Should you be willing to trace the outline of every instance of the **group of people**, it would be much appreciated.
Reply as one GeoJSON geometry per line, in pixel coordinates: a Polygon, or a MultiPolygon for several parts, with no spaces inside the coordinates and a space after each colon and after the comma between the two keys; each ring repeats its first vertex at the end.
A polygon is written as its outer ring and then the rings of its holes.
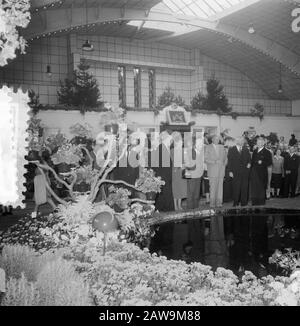
{"type": "MultiPolygon", "coordinates": [[[[265,148],[265,139],[259,137],[256,142],[256,147],[252,154],[244,136],[237,138],[232,146],[225,146],[220,136],[214,135],[204,146],[204,163],[202,171],[199,171],[197,176],[192,175],[185,178],[185,181],[181,180],[182,183],[186,182],[187,186],[187,193],[178,194],[178,183],[174,179],[172,184],[174,201],[178,201],[178,195],[182,195],[180,199],[187,198],[187,209],[194,209],[199,207],[201,190],[205,195],[207,203],[209,202],[210,208],[215,208],[222,207],[224,195],[224,186],[225,174],[228,173],[232,184],[232,197],[234,206],[242,205],[246,206],[251,198],[252,205],[264,205],[266,198],[266,191],[268,187],[268,170],[272,165],[272,155],[270,151],[265,148]]],[[[175,206],[175,209],[181,209],[181,206],[175,206]]]]}
{"type": "MultiPolygon", "coordinates": [[[[187,154],[182,166],[162,171],[161,167],[153,169],[167,182],[159,195],[156,203],[157,209],[163,211],[174,210],[183,210],[182,201],[186,198],[186,209],[194,209],[200,207],[200,197],[205,197],[211,208],[222,207],[224,198],[231,198],[234,207],[240,206],[246,206],[251,202],[253,206],[265,205],[267,199],[271,197],[295,197],[300,190],[300,153],[297,140],[292,136],[291,141],[287,144],[280,143],[271,145],[266,136],[261,135],[250,139],[245,135],[229,141],[220,136],[215,135],[210,138],[206,135],[202,154],[204,158],[200,155],[199,159],[203,160],[204,164],[194,164],[201,149],[195,138],[192,144],[192,161],[187,154]],[[174,204],[169,202],[172,197],[174,204]],[[231,187],[225,184],[229,182],[231,187]],[[191,160],[194,166],[190,165],[191,160]]],[[[173,151],[177,151],[177,146],[182,146],[182,143],[176,144],[175,138],[173,151]]],[[[173,155],[171,148],[170,155],[171,164],[173,155]]]]}
{"type": "MultiPolygon", "coordinates": [[[[292,137],[289,144],[285,144],[284,139],[272,146],[263,135],[250,138],[246,133],[242,136],[235,139],[221,135],[214,135],[210,137],[205,133],[204,138],[191,137],[186,140],[179,132],[171,135],[166,130],[160,134],[158,146],[152,146],[149,142],[144,146],[139,146],[141,141],[136,138],[128,137],[128,147],[120,165],[120,161],[107,177],[114,180],[119,180],[134,185],[144,167],[153,169],[156,175],[165,182],[155,200],[156,209],[160,211],[169,211],[187,209],[197,209],[202,202],[201,197],[205,198],[206,202],[212,208],[222,207],[224,199],[233,201],[234,206],[247,206],[250,201],[254,205],[263,205],[270,196],[295,197],[300,188],[300,155],[296,139],[292,137]],[[186,198],[186,206],[182,205],[186,198]]],[[[93,159],[93,169],[100,169],[107,157],[108,145],[104,136],[93,143],[90,155],[93,159]]],[[[47,202],[55,209],[55,205],[52,200],[37,169],[34,182],[35,192],[36,212],[40,205],[47,202]]],[[[101,201],[107,196],[107,187],[102,186],[95,201],[101,201]]],[[[144,195],[129,188],[134,198],[144,195]]]]}
{"type": "MultiPolygon", "coordinates": [[[[201,196],[205,197],[206,202],[212,208],[222,207],[224,198],[230,197],[234,206],[247,206],[249,202],[256,206],[263,205],[272,196],[295,197],[300,184],[299,179],[300,154],[294,136],[288,144],[279,143],[271,146],[267,138],[262,135],[251,138],[246,133],[242,136],[234,139],[216,135],[210,136],[204,134],[204,139],[193,137],[185,140],[180,133],[173,133],[172,137],[166,130],[160,134],[160,141],[158,146],[146,147],[140,146],[136,139],[129,140],[127,163],[123,168],[119,164],[113,171],[110,177],[116,180],[122,180],[133,185],[139,177],[141,169],[145,166],[154,170],[156,176],[160,176],[165,183],[156,199],[156,208],[160,211],[169,211],[186,209],[195,209],[199,207],[201,196]],[[138,158],[136,165],[132,164],[132,157],[138,158]],[[182,202],[186,199],[185,208],[182,202]],[[143,163],[141,163],[141,157],[144,157],[143,163]],[[230,187],[227,186],[229,179],[230,187]],[[147,152],[145,159],[145,148],[147,152]]],[[[135,192],[135,197],[140,195],[135,192]]]]}

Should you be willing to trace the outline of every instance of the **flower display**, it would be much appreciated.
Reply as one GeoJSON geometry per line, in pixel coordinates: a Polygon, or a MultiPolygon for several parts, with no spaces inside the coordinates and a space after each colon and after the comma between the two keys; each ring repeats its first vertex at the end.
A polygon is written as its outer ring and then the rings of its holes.
{"type": "Polygon", "coordinates": [[[116,187],[112,186],[110,187],[109,188],[109,195],[106,201],[109,206],[113,207],[116,205],[122,210],[126,209],[128,206],[130,202],[129,197],[131,194],[131,193],[128,189],[120,187],[116,187]]]}
{"type": "Polygon", "coordinates": [[[41,122],[41,120],[36,118],[35,116],[32,116],[29,121],[27,132],[28,132],[28,147],[30,151],[36,151],[38,152],[42,150],[45,146],[42,136],[43,128],[41,122]]]}
{"type": "Polygon", "coordinates": [[[289,275],[298,268],[300,268],[300,252],[298,251],[292,250],[290,247],[283,252],[279,250],[275,250],[275,251],[271,257],[269,257],[269,263],[274,265],[277,269],[281,269],[283,274],[288,276],[289,275]]]}
{"type": "Polygon", "coordinates": [[[62,146],[67,144],[68,141],[65,135],[60,132],[57,133],[49,136],[48,136],[46,140],[45,144],[51,151],[52,152],[56,151],[58,148],[62,146]]]}
{"type": "Polygon", "coordinates": [[[75,171],[77,176],[76,183],[78,184],[82,182],[89,184],[91,184],[94,178],[96,173],[94,169],[90,165],[88,166],[79,166],[75,171]]]}
{"type": "Polygon", "coordinates": [[[1,1],[0,8],[0,45],[1,49],[0,56],[0,66],[4,66],[8,63],[8,59],[14,59],[16,55],[15,51],[20,49],[21,53],[25,53],[25,49],[26,43],[25,39],[19,35],[19,28],[25,28],[29,24],[31,16],[29,11],[30,7],[29,0],[6,0],[5,2],[1,1]]]}
{"type": "Polygon", "coordinates": [[[91,293],[97,305],[112,306],[133,304],[138,305],[146,304],[151,306],[198,306],[202,305],[209,306],[219,305],[224,306],[246,306],[253,305],[257,306],[270,305],[294,305],[299,304],[299,292],[297,287],[300,283],[299,275],[295,275],[294,278],[274,278],[269,276],[260,280],[250,272],[246,272],[241,282],[231,271],[221,268],[213,272],[210,267],[197,263],[187,264],[183,261],[168,260],[164,257],[152,254],[146,249],[142,250],[133,244],[117,241],[113,239],[107,243],[107,256],[98,255],[102,245],[89,243],[73,246],[66,254],[66,259],[72,259],[91,288],[91,293]],[[275,285],[279,283],[280,287],[275,285]]]}
{"type": "Polygon", "coordinates": [[[67,223],[72,226],[76,224],[85,223],[87,223],[96,211],[94,206],[91,202],[87,200],[87,195],[76,196],[76,201],[74,202],[68,202],[67,205],[59,205],[57,209],[57,213],[56,214],[62,218],[67,223]]]}
{"type": "Polygon", "coordinates": [[[144,193],[150,193],[152,192],[159,193],[161,192],[161,188],[164,184],[165,186],[165,181],[162,180],[160,176],[156,177],[155,173],[152,169],[148,169],[144,168],[141,172],[140,178],[136,181],[136,186],[138,190],[144,193]]]}
{"type": "MultiPolygon", "coordinates": [[[[47,216],[40,216],[33,218],[29,215],[26,216],[19,220],[18,223],[12,226],[7,230],[0,234],[0,244],[1,248],[5,245],[12,245],[16,244],[28,246],[35,249],[36,251],[43,252],[56,247],[57,245],[54,239],[55,238],[47,237],[43,234],[43,230],[58,230],[62,236],[67,234],[69,229],[63,219],[55,214],[51,214],[47,216]]],[[[63,240],[59,245],[64,246],[65,242],[63,240]]]]}
{"type": "Polygon", "coordinates": [[[121,228],[119,239],[128,241],[135,244],[142,248],[149,246],[151,240],[158,228],[157,226],[151,226],[149,223],[150,218],[152,218],[155,212],[155,206],[151,205],[143,205],[139,203],[135,203],[127,210],[126,210],[121,214],[117,216],[118,221],[121,228]]]}
{"type": "Polygon", "coordinates": [[[78,146],[67,143],[68,144],[64,144],[60,147],[59,148],[56,153],[51,156],[51,157],[53,164],[57,165],[61,163],[71,164],[76,165],[78,165],[81,160],[82,160],[83,156],[81,149],[78,146]]]}
{"type": "MultiPolygon", "coordinates": [[[[275,277],[269,276],[259,279],[250,272],[246,272],[241,280],[231,271],[220,267],[214,272],[211,267],[196,263],[187,264],[183,261],[169,260],[165,257],[149,252],[148,248],[142,249],[134,243],[130,243],[125,239],[120,239],[121,232],[117,231],[107,235],[106,253],[103,257],[103,233],[93,231],[89,223],[69,225],[63,217],[56,214],[46,217],[39,217],[33,219],[29,216],[3,234],[0,239],[2,245],[17,243],[29,246],[44,255],[47,250],[55,251],[59,248],[63,249],[60,253],[63,259],[60,265],[65,265],[64,261],[70,262],[89,289],[89,296],[94,304],[104,306],[148,305],[153,306],[204,306],[241,306],[300,305],[300,272],[296,271],[289,277],[275,277]]],[[[135,215],[147,219],[152,209],[136,203],[131,209],[119,215],[127,221],[128,230],[133,227],[131,216],[135,215]]],[[[99,203],[95,210],[101,210],[112,209],[104,203],[99,203]]],[[[49,270],[47,276],[49,280],[55,279],[55,275],[49,270]]],[[[28,270],[30,262],[24,261],[24,265],[28,270]]],[[[10,259],[10,265],[13,269],[13,259],[10,259]]],[[[51,280],[47,291],[51,291],[51,280]]],[[[79,297],[75,289],[73,295],[79,297]]],[[[123,224],[121,228],[126,229],[123,224]]]]}

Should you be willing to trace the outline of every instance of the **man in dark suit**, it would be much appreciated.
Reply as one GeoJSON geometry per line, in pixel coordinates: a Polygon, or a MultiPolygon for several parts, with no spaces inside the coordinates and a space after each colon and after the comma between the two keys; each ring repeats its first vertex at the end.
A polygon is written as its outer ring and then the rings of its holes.
{"type": "Polygon", "coordinates": [[[290,194],[292,198],[296,196],[296,190],[298,175],[298,171],[300,162],[299,157],[296,152],[296,147],[292,146],[290,148],[290,154],[286,155],[284,162],[285,181],[284,182],[284,197],[288,198],[290,194]]]}
{"type": "Polygon", "coordinates": [[[249,175],[251,164],[251,157],[250,152],[248,148],[245,143],[245,138],[241,137],[236,140],[236,146],[229,148],[228,155],[228,167],[229,175],[232,179],[233,193],[234,206],[238,206],[240,202],[242,206],[246,206],[248,202],[249,175]]]}
{"type": "Polygon", "coordinates": [[[265,140],[262,136],[257,138],[256,148],[253,153],[252,158],[251,166],[252,166],[250,178],[251,196],[252,201],[252,205],[265,205],[266,196],[266,192],[269,182],[269,178],[268,169],[272,164],[272,155],[270,151],[265,148],[265,140]]]}
{"type": "Polygon", "coordinates": [[[167,212],[174,211],[174,204],[172,186],[172,163],[170,149],[171,142],[171,138],[168,131],[163,131],[160,136],[160,143],[158,147],[151,152],[151,163],[150,167],[155,171],[156,176],[160,176],[165,183],[157,197],[155,205],[157,210],[167,212]]]}

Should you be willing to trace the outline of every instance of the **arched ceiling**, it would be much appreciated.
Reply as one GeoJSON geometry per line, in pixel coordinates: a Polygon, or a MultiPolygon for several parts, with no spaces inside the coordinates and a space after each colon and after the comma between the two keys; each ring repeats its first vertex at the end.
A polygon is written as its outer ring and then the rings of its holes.
{"type": "Polygon", "coordinates": [[[160,42],[188,48],[199,48],[202,53],[237,69],[242,72],[255,82],[273,99],[300,99],[300,33],[292,33],[291,26],[293,18],[291,14],[293,9],[300,5],[300,1],[284,0],[58,0],[32,0],[32,21],[24,33],[25,38],[29,39],[60,33],[68,33],[72,32],[114,36],[132,39],[142,39],[151,42],[160,42]],[[282,67],[282,82],[284,90],[283,94],[278,93],[280,63],[282,67]],[[254,35],[247,32],[251,25],[255,30],[254,35]],[[86,17],[86,3],[88,8],[86,17]]]}

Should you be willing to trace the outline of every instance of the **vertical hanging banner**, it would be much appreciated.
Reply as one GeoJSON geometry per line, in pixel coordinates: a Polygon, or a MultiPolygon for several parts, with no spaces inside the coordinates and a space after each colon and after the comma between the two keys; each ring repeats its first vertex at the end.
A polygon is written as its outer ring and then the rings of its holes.
{"type": "Polygon", "coordinates": [[[10,205],[13,207],[24,207],[23,200],[23,193],[25,190],[24,183],[25,181],[24,176],[25,170],[24,166],[26,163],[25,156],[27,152],[27,132],[29,116],[28,95],[20,90],[16,92],[12,89],[5,86],[0,90],[0,112],[1,112],[0,127],[0,204],[5,205],[10,205]]]}

